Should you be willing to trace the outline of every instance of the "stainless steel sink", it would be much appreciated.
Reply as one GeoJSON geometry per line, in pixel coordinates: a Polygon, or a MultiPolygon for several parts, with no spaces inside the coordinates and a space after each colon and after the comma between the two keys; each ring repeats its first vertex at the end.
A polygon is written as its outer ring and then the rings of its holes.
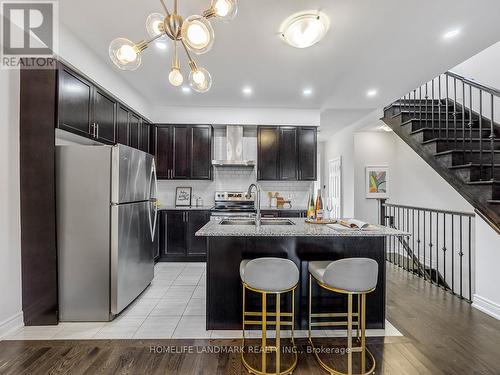
{"type": "Polygon", "coordinates": [[[251,219],[224,219],[220,221],[220,225],[255,225],[255,220],[251,219]]]}
{"type": "MultiPolygon", "coordinates": [[[[256,223],[254,219],[240,219],[235,218],[231,219],[224,219],[220,221],[221,226],[222,225],[256,225],[256,223]]],[[[294,225],[294,222],[288,219],[261,219],[261,225],[294,225]]]]}
{"type": "Polygon", "coordinates": [[[295,225],[294,222],[288,219],[261,219],[261,225],[295,225]]]}

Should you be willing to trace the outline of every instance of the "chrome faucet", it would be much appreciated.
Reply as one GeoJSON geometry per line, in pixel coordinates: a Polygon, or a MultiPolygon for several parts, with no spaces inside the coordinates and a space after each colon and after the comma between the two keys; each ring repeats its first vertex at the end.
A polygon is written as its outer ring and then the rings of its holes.
{"type": "Polygon", "coordinates": [[[253,187],[254,189],[255,187],[256,193],[255,201],[256,209],[256,225],[260,227],[261,221],[260,200],[260,194],[261,190],[259,185],[256,183],[252,183],[249,187],[246,195],[247,195],[248,198],[251,197],[253,187]]]}

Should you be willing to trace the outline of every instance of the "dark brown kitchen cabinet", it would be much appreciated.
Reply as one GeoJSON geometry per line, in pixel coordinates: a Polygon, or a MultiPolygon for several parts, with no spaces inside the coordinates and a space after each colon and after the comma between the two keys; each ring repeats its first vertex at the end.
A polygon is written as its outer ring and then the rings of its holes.
{"type": "Polygon", "coordinates": [[[159,179],[175,179],[208,180],[212,180],[212,154],[213,134],[212,127],[208,125],[156,125],[154,131],[154,147],[152,147],[156,160],[157,171],[159,179]]]}
{"type": "Polygon", "coordinates": [[[273,181],[277,180],[286,181],[312,181],[316,180],[317,143],[315,127],[270,126],[258,126],[258,151],[257,172],[258,180],[268,180],[273,181]]]}
{"type": "Polygon", "coordinates": [[[188,126],[180,126],[174,125],[172,130],[173,148],[173,167],[172,178],[177,179],[188,179],[191,177],[190,142],[190,132],[191,128],[188,126]]]}
{"type": "Polygon", "coordinates": [[[140,117],[134,113],[129,113],[129,146],[135,148],[139,149],[139,133],[140,129],[141,121],[140,117]]]}
{"type": "Polygon", "coordinates": [[[172,163],[172,140],[171,136],[172,128],[164,126],[166,127],[155,127],[154,131],[155,133],[155,145],[154,150],[157,174],[158,179],[171,179],[172,163]]]}
{"type": "Polygon", "coordinates": [[[257,172],[259,180],[279,180],[279,127],[258,127],[258,149],[257,172]]]}
{"type": "Polygon", "coordinates": [[[93,125],[95,128],[95,132],[94,137],[99,141],[111,143],[115,142],[116,109],[117,103],[112,97],[103,92],[98,89],[94,89],[94,102],[93,125]]]}
{"type": "Polygon", "coordinates": [[[207,126],[193,126],[191,129],[191,151],[190,155],[191,167],[191,179],[210,180],[212,176],[212,128],[207,126]]]}
{"type": "Polygon", "coordinates": [[[143,120],[140,125],[140,140],[139,149],[145,152],[149,152],[149,136],[150,124],[143,120]]]}
{"type": "Polygon", "coordinates": [[[202,211],[194,210],[188,212],[187,231],[187,244],[186,255],[189,257],[206,257],[207,248],[206,245],[206,237],[196,237],[194,234],[210,221],[210,211],[202,211]]]}
{"type": "Polygon", "coordinates": [[[313,127],[301,127],[297,129],[298,149],[298,179],[304,181],[315,181],[317,178],[317,129],[313,127]]]}
{"type": "Polygon", "coordinates": [[[58,128],[77,134],[87,136],[93,133],[92,124],[92,99],[93,85],[88,81],[63,65],[59,70],[59,119],[58,128]]]}
{"type": "Polygon", "coordinates": [[[129,143],[129,110],[121,105],[118,105],[117,113],[116,132],[116,142],[121,144],[128,145],[129,143]]]}
{"type": "Polygon", "coordinates": [[[89,78],[62,63],[58,63],[56,89],[58,93],[56,110],[58,114],[56,127],[63,130],[108,144],[120,143],[149,152],[150,148],[150,122],[135,112],[89,78]]]}
{"type": "Polygon", "coordinates": [[[297,166],[298,162],[297,157],[297,129],[294,127],[280,127],[279,150],[279,180],[297,180],[298,176],[298,170],[297,166]]]}
{"type": "Polygon", "coordinates": [[[160,221],[161,225],[160,232],[160,260],[181,261],[206,261],[206,238],[202,237],[196,237],[195,233],[210,220],[210,211],[206,210],[168,210],[164,211],[160,211],[160,221]]]}
{"type": "Polygon", "coordinates": [[[167,211],[165,214],[166,219],[164,222],[165,243],[163,255],[173,257],[185,257],[187,241],[186,234],[185,221],[186,211],[167,211]]]}

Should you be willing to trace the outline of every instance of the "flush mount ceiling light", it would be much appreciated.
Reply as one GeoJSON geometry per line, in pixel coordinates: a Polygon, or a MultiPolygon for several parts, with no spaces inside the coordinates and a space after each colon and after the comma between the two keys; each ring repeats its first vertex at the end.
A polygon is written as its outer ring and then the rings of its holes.
{"type": "Polygon", "coordinates": [[[304,88],[302,92],[304,96],[311,96],[313,92],[311,88],[304,88]]]}
{"type": "Polygon", "coordinates": [[[377,90],[373,89],[368,91],[366,92],[368,93],[366,93],[368,97],[373,97],[377,95],[377,90]]]}
{"type": "Polygon", "coordinates": [[[454,29],[449,31],[444,34],[443,33],[443,37],[446,41],[447,40],[451,39],[455,37],[460,33],[460,29],[454,29]]]}
{"type": "Polygon", "coordinates": [[[210,89],[212,82],[211,74],[205,69],[198,66],[189,53],[202,54],[211,50],[214,40],[214,31],[209,20],[211,18],[216,18],[226,22],[232,20],[237,14],[237,0],[211,0],[210,7],[199,15],[192,15],[184,19],[178,13],[178,1],[174,0],[173,12],[171,13],[163,0],[160,1],[165,13],[151,13],[146,20],[146,29],[151,39],[135,43],[125,38],[117,38],[110,43],[109,50],[109,55],[112,61],[121,70],[135,70],[140,66],[142,53],[151,43],[155,42],[159,48],[166,49],[166,44],[169,39],[173,41],[173,54],[171,68],[168,78],[170,83],[174,86],[179,86],[183,84],[184,78],[181,72],[177,49],[177,42],[182,45],[187,56],[190,70],[189,77],[189,84],[194,91],[205,92],[210,89]]]}
{"type": "Polygon", "coordinates": [[[329,29],[330,25],[328,17],[322,12],[312,10],[308,11],[303,11],[292,15],[283,22],[280,28],[280,35],[283,40],[292,47],[301,48],[307,48],[317,43],[325,36],[329,29]]]}
{"type": "Polygon", "coordinates": [[[247,96],[249,96],[253,94],[253,89],[251,87],[247,86],[242,89],[242,93],[247,96]]]}

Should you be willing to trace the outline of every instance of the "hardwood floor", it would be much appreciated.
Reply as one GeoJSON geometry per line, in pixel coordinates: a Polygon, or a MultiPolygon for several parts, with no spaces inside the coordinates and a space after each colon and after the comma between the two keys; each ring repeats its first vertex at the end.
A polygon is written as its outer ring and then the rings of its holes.
{"type": "MultiPolygon", "coordinates": [[[[387,264],[387,317],[405,336],[403,337],[367,338],[368,346],[377,359],[376,374],[500,374],[500,323],[475,309],[465,302],[392,265],[387,264]]],[[[0,374],[221,374],[246,374],[240,360],[239,353],[198,353],[205,345],[230,347],[239,344],[240,340],[89,340],[81,341],[0,341],[0,374]],[[180,352],[183,345],[196,345],[195,353],[160,353],[150,348],[159,346],[165,348],[172,345],[180,352]]],[[[306,354],[307,344],[303,338],[297,341],[299,348],[299,365],[293,374],[325,374],[316,363],[312,354],[306,354]]]]}

